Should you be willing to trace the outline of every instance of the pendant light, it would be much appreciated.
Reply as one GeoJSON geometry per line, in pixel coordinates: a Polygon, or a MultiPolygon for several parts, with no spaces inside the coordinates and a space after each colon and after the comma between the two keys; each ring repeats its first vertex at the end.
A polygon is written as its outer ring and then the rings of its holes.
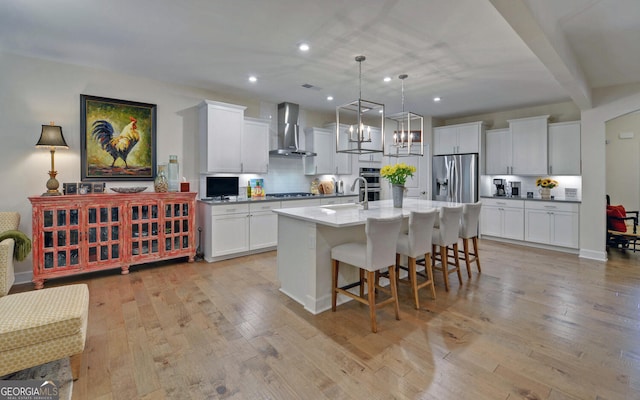
{"type": "Polygon", "coordinates": [[[395,129],[393,132],[393,140],[389,148],[389,152],[386,156],[394,157],[423,156],[423,143],[424,121],[423,117],[417,114],[405,111],[404,80],[409,77],[406,73],[398,76],[402,83],[402,112],[387,117],[395,124],[395,129]]]}
{"type": "Polygon", "coordinates": [[[384,125],[385,117],[383,104],[378,103],[362,99],[362,85],[361,81],[362,71],[362,63],[367,58],[361,55],[356,57],[355,61],[359,63],[359,99],[336,108],[336,152],[341,153],[362,154],[383,153],[384,145],[384,125]]]}

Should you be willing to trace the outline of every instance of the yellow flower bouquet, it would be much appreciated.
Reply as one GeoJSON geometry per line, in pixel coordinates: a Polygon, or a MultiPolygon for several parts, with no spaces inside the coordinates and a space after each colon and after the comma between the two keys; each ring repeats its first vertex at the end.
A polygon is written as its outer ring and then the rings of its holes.
{"type": "Polygon", "coordinates": [[[547,177],[548,178],[538,178],[536,181],[536,186],[542,187],[543,188],[547,188],[551,189],[559,185],[557,181],[547,177]]]}
{"type": "Polygon", "coordinates": [[[416,167],[402,163],[398,163],[394,165],[387,165],[382,168],[380,172],[381,176],[387,179],[391,183],[396,185],[400,185],[404,186],[405,182],[408,177],[413,177],[413,175],[416,171],[416,167]]]}

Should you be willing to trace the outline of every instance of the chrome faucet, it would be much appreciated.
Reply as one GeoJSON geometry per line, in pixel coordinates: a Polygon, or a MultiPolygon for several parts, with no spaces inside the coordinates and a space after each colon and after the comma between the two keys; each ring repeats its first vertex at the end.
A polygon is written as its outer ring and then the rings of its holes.
{"type": "Polygon", "coordinates": [[[363,205],[363,210],[368,210],[368,185],[366,180],[362,177],[357,177],[354,181],[351,187],[351,191],[353,192],[355,188],[358,181],[361,180],[364,182],[364,198],[363,202],[359,203],[363,205]]]}

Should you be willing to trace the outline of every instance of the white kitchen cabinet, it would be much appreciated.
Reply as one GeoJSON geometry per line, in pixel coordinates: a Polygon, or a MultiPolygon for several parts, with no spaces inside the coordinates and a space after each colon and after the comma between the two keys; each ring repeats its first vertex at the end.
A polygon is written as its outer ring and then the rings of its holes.
{"type": "Polygon", "coordinates": [[[433,155],[479,153],[480,151],[480,143],[484,127],[484,123],[481,121],[469,123],[461,124],[433,128],[434,145],[433,143],[433,155]]]}
{"type": "Polygon", "coordinates": [[[281,208],[281,202],[258,202],[249,204],[249,219],[250,223],[249,232],[249,250],[257,250],[277,246],[277,215],[271,210],[281,208]]]}
{"type": "Polygon", "coordinates": [[[567,203],[536,201],[527,201],[525,211],[525,240],[531,242],[546,244],[577,249],[579,246],[579,205],[574,203],[567,203]]]}
{"type": "MultiPolygon", "coordinates": [[[[352,172],[352,154],[348,153],[335,153],[335,144],[334,145],[334,149],[335,174],[340,175],[350,175],[352,172]]],[[[336,139],[336,123],[328,124],[324,127],[331,131],[332,139],[334,144],[336,139]]],[[[340,135],[340,143],[339,148],[343,149],[348,148],[348,136],[344,135],[340,135]]],[[[346,126],[341,124],[341,129],[347,129],[346,126]]]]}
{"type": "MultiPolygon", "coordinates": [[[[210,214],[211,222],[210,238],[207,241],[210,248],[209,255],[210,259],[237,253],[245,252],[249,250],[249,204],[231,204],[225,205],[213,206],[210,214]]],[[[207,257],[207,247],[205,247],[205,260],[210,261],[207,257]]]]}
{"type": "Polygon", "coordinates": [[[311,157],[305,157],[304,164],[304,169],[305,175],[335,174],[335,156],[336,152],[335,139],[335,133],[328,129],[314,127],[305,129],[305,144],[306,150],[315,152],[318,155],[311,157]]]}
{"type": "Polygon", "coordinates": [[[357,200],[357,196],[337,196],[333,197],[326,197],[320,198],[320,205],[330,205],[341,204],[356,203],[358,199],[357,200]]]}
{"type": "Polygon", "coordinates": [[[547,175],[548,153],[548,139],[547,126],[549,115],[532,117],[513,120],[508,120],[511,134],[512,150],[512,164],[509,174],[516,175],[547,175]]]}
{"type": "MultiPolygon", "coordinates": [[[[363,145],[363,147],[367,148],[376,149],[382,150],[382,137],[381,132],[379,128],[371,128],[371,142],[363,145]]],[[[359,154],[358,162],[366,163],[381,163],[383,159],[383,154],[381,150],[380,152],[359,154]]]]}
{"type": "Polygon", "coordinates": [[[268,173],[269,155],[269,121],[266,120],[244,117],[244,128],[242,137],[241,168],[241,173],[268,173]]]}
{"type": "Polygon", "coordinates": [[[482,235],[519,240],[524,240],[524,200],[504,200],[498,199],[482,198],[482,204],[480,226],[480,230],[482,235]]]}
{"type": "Polygon", "coordinates": [[[230,104],[205,100],[200,106],[200,168],[202,173],[268,173],[269,132],[269,121],[250,118],[244,118],[244,111],[246,107],[230,104]]]}
{"type": "Polygon", "coordinates": [[[580,121],[569,121],[571,122],[553,123],[548,125],[548,146],[549,158],[548,173],[554,175],[581,175],[581,152],[580,141],[581,130],[580,121]]]}
{"type": "Polygon", "coordinates": [[[511,134],[510,130],[508,128],[504,129],[487,130],[485,133],[484,149],[485,169],[485,174],[490,175],[494,175],[509,174],[512,163],[511,134]]]}
{"type": "Polygon", "coordinates": [[[224,103],[205,100],[200,106],[199,114],[200,136],[200,172],[228,172],[232,173],[241,172],[242,168],[241,162],[242,154],[242,135],[244,128],[244,111],[246,107],[224,103]]]}

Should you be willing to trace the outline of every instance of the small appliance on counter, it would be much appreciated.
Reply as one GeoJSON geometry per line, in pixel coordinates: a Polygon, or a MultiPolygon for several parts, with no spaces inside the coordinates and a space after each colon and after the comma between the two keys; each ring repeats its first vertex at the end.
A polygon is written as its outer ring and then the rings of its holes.
{"type": "Polygon", "coordinates": [[[510,183],[511,191],[511,196],[514,197],[519,197],[521,194],[521,182],[519,181],[512,181],[508,183],[510,183]]]}
{"type": "Polygon", "coordinates": [[[493,183],[496,187],[496,191],[495,195],[498,196],[506,196],[505,185],[505,180],[503,179],[493,179],[493,183]]]}

